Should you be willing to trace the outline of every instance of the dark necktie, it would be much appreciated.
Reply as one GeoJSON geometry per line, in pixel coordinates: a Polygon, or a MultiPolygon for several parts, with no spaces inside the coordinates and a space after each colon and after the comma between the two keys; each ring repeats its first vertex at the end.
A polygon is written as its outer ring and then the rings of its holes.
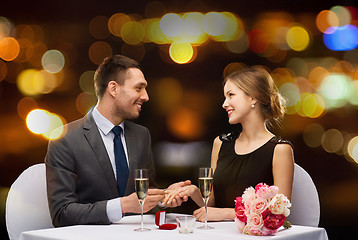
{"type": "Polygon", "coordinates": [[[117,180],[117,184],[119,192],[119,197],[123,197],[125,192],[129,173],[128,165],[127,162],[126,157],[122,143],[121,139],[121,135],[122,129],[120,126],[116,126],[111,130],[114,132],[115,136],[113,142],[114,140],[114,150],[116,169],[117,180]]]}

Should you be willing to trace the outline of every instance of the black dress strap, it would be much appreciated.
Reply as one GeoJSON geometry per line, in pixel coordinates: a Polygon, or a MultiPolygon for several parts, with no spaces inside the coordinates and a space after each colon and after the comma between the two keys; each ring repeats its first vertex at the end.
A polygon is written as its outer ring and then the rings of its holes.
{"type": "Polygon", "coordinates": [[[274,137],[270,140],[277,144],[289,144],[293,149],[293,145],[290,141],[279,136],[276,136],[274,137]]]}

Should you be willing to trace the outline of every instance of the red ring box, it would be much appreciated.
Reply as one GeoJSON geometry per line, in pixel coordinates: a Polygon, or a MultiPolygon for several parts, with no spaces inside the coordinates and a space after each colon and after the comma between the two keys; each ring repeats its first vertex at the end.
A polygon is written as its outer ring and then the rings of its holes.
{"type": "Polygon", "coordinates": [[[177,226],[176,224],[166,223],[166,211],[160,211],[156,213],[155,218],[155,223],[158,227],[159,225],[159,229],[166,230],[172,230],[177,228],[177,226]]]}

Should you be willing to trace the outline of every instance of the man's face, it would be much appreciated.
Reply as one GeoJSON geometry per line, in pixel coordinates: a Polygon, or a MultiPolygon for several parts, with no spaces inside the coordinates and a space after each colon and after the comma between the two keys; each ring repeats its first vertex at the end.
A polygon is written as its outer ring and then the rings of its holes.
{"type": "Polygon", "coordinates": [[[115,101],[116,107],[116,115],[124,119],[131,119],[138,118],[143,103],[149,100],[149,98],[146,89],[147,85],[147,81],[146,81],[142,71],[136,68],[131,68],[127,70],[124,82],[124,85],[118,87],[119,93],[115,101]]]}

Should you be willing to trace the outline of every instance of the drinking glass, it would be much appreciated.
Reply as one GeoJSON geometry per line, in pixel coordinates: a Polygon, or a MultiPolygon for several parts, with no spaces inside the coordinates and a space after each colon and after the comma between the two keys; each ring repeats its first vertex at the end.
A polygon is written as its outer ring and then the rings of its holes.
{"type": "Polygon", "coordinates": [[[139,203],[141,206],[141,224],[140,228],[134,229],[134,231],[139,231],[141,232],[146,231],[150,231],[150,229],[146,228],[144,228],[143,217],[143,207],[149,186],[148,170],[146,169],[135,169],[135,189],[139,202],[139,203]]]}
{"type": "Polygon", "coordinates": [[[210,229],[214,228],[210,226],[207,224],[207,204],[212,190],[213,178],[213,169],[211,168],[200,168],[199,171],[199,188],[201,192],[204,203],[205,209],[205,224],[202,226],[197,228],[200,229],[210,229]]]}

